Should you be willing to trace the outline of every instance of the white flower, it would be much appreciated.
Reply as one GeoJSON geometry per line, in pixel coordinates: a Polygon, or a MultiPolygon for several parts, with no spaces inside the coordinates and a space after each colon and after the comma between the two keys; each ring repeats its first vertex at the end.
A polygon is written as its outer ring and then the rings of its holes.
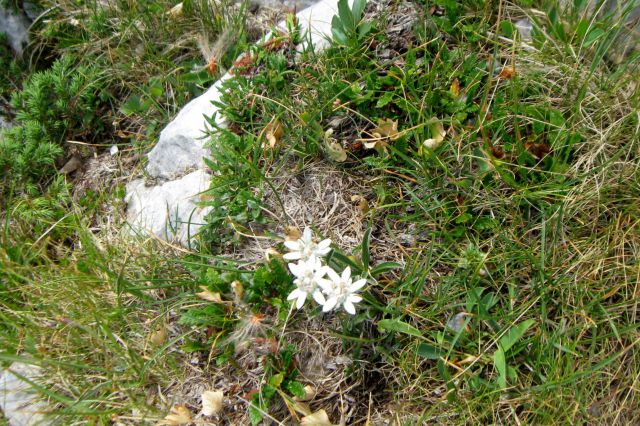
{"type": "Polygon", "coordinates": [[[327,268],[326,272],[330,279],[329,283],[325,281],[319,284],[327,296],[326,303],[323,304],[323,312],[328,312],[336,307],[343,306],[346,312],[352,315],[356,314],[354,304],[362,301],[362,297],[356,294],[366,283],[366,279],[361,279],[355,282],[352,282],[350,267],[346,267],[341,276],[331,268],[327,268]]]}
{"type": "Polygon", "coordinates": [[[326,239],[318,243],[314,242],[312,236],[312,232],[310,228],[306,227],[304,230],[302,237],[294,241],[285,241],[285,246],[291,251],[282,257],[286,260],[299,260],[306,261],[315,258],[319,258],[323,257],[329,253],[331,241],[330,239],[326,239]]]}
{"type": "Polygon", "coordinates": [[[308,260],[299,260],[297,264],[293,263],[287,264],[295,277],[294,283],[297,287],[288,295],[287,300],[292,300],[297,299],[295,308],[300,309],[303,305],[309,294],[311,294],[315,301],[323,306],[326,301],[319,287],[327,285],[328,281],[324,278],[329,268],[323,266],[318,258],[314,257],[308,260]]]}

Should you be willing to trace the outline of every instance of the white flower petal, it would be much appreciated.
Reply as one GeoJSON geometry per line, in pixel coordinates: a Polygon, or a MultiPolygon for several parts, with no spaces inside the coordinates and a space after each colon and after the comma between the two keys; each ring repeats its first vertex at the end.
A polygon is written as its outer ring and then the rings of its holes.
{"type": "Polygon", "coordinates": [[[301,240],[302,240],[306,243],[311,242],[312,240],[312,232],[310,228],[309,227],[305,227],[301,240]]]}
{"type": "Polygon", "coordinates": [[[366,283],[366,279],[362,279],[355,282],[349,287],[349,291],[351,292],[355,292],[361,289],[366,283]]]}
{"type": "Polygon", "coordinates": [[[297,264],[293,263],[289,263],[288,266],[293,275],[297,277],[300,276],[303,271],[302,265],[299,263],[297,264]]]}
{"type": "Polygon", "coordinates": [[[346,300],[343,305],[345,311],[352,315],[355,315],[356,311],[355,312],[355,307],[352,302],[351,302],[348,300],[346,300]]]}
{"type": "Polygon", "coordinates": [[[299,240],[295,240],[297,241],[285,241],[284,243],[285,247],[292,251],[300,251],[302,247],[301,246],[299,240]]]}
{"type": "Polygon", "coordinates": [[[337,297],[333,296],[334,297],[330,297],[326,302],[323,307],[323,312],[328,312],[334,308],[336,306],[337,302],[337,297]]]}
{"type": "Polygon", "coordinates": [[[318,304],[323,305],[326,303],[326,300],[323,294],[318,290],[315,290],[312,295],[314,299],[318,304]]]}
{"type": "Polygon", "coordinates": [[[348,296],[347,300],[354,304],[357,303],[361,302],[364,299],[360,296],[356,295],[351,295],[349,296],[348,296]]]}
{"type": "Polygon", "coordinates": [[[326,249],[327,254],[330,249],[331,241],[331,239],[326,239],[324,240],[323,240],[317,244],[317,250],[320,251],[325,251],[326,249]]]}
{"type": "Polygon", "coordinates": [[[349,279],[351,275],[351,270],[349,266],[347,266],[343,271],[341,276],[344,281],[350,280],[349,279]]]}
{"type": "Polygon", "coordinates": [[[330,279],[334,282],[338,282],[342,279],[340,277],[336,271],[329,267],[327,267],[327,271],[326,271],[329,276],[330,279]]]}
{"type": "Polygon", "coordinates": [[[288,295],[287,300],[292,300],[298,298],[301,292],[301,290],[296,288],[288,295]]]}
{"type": "Polygon", "coordinates": [[[288,260],[297,260],[301,258],[301,253],[299,252],[291,252],[283,255],[283,259],[288,260]]]}
{"type": "Polygon", "coordinates": [[[306,301],[307,295],[305,292],[300,291],[299,294],[296,304],[296,308],[299,309],[303,306],[305,301],[306,301]]]}

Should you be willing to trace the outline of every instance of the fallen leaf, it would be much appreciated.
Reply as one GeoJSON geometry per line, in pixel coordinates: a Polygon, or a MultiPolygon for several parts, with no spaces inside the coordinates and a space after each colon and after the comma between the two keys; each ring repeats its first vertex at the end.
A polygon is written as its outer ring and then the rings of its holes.
{"type": "Polygon", "coordinates": [[[291,225],[287,225],[289,226],[285,226],[285,240],[290,241],[295,241],[301,238],[302,234],[300,230],[296,227],[291,225]]]}
{"type": "Polygon", "coordinates": [[[183,3],[181,2],[180,2],[170,9],[167,13],[168,14],[171,16],[176,17],[182,14],[183,7],[183,3]]]}
{"type": "Polygon", "coordinates": [[[172,407],[169,414],[160,422],[157,424],[160,425],[173,426],[184,425],[188,424],[192,422],[192,418],[190,410],[184,405],[177,405],[172,407]]]}
{"type": "Polygon", "coordinates": [[[330,159],[337,162],[343,162],[347,160],[347,152],[342,146],[336,139],[332,137],[333,129],[330,129],[325,132],[324,142],[325,146],[325,150],[330,159]]]}
{"type": "Polygon", "coordinates": [[[266,138],[269,144],[269,146],[272,150],[279,142],[283,134],[283,127],[279,120],[276,119],[269,122],[265,128],[266,138]]]}
{"type": "Polygon", "coordinates": [[[243,286],[241,282],[237,280],[236,280],[231,283],[232,292],[233,290],[234,294],[234,297],[236,301],[242,301],[243,296],[244,294],[244,290],[243,286]]]}
{"type": "Polygon", "coordinates": [[[165,343],[165,342],[167,338],[167,330],[165,326],[166,325],[163,325],[160,327],[150,335],[149,339],[154,345],[159,346],[160,346],[165,343]]]}
{"type": "Polygon", "coordinates": [[[423,146],[432,150],[436,149],[442,143],[447,132],[445,131],[443,126],[439,119],[432,119],[431,122],[430,127],[432,138],[428,139],[423,142],[423,146]]]}
{"type": "Polygon", "coordinates": [[[377,127],[372,130],[372,134],[377,134],[382,137],[387,137],[393,140],[397,139],[399,137],[398,128],[398,120],[384,119],[383,120],[379,119],[377,127]]]}
{"type": "Polygon", "coordinates": [[[509,66],[504,66],[499,75],[498,76],[499,79],[504,79],[504,80],[513,78],[516,74],[516,72],[515,67],[509,66]]]}
{"type": "Polygon", "coordinates": [[[458,79],[456,77],[452,83],[450,87],[450,92],[454,97],[458,97],[460,92],[460,84],[458,79]]]}
{"type": "Polygon", "coordinates": [[[361,195],[354,195],[351,197],[351,201],[355,203],[356,202],[358,203],[357,206],[360,211],[364,214],[366,214],[369,210],[369,205],[367,199],[361,195]]]}
{"type": "Polygon", "coordinates": [[[300,398],[298,397],[293,397],[294,401],[303,402],[309,401],[316,397],[317,392],[315,388],[316,387],[314,387],[310,385],[306,385],[304,388],[305,396],[300,398]]]}
{"type": "Polygon", "coordinates": [[[363,140],[364,147],[368,149],[376,149],[379,153],[386,152],[389,141],[397,140],[400,136],[398,129],[398,121],[389,119],[379,119],[377,127],[371,131],[372,138],[363,140]]]}
{"type": "Polygon", "coordinates": [[[308,416],[302,417],[300,424],[302,426],[333,426],[329,419],[327,414],[325,410],[322,409],[308,416]]]}
{"type": "Polygon", "coordinates": [[[271,261],[271,259],[277,258],[281,258],[282,256],[282,254],[278,252],[275,248],[268,248],[265,252],[265,257],[267,261],[271,261]]]}
{"type": "Polygon", "coordinates": [[[202,393],[202,413],[206,416],[212,416],[217,414],[222,411],[223,405],[223,397],[224,395],[222,391],[206,391],[202,393]]]}
{"type": "Polygon", "coordinates": [[[494,157],[498,159],[502,159],[505,157],[505,153],[503,148],[495,145],[491,147],[491,153],[494,157]]]}
{"type": "Polygon", "coordinates": [[[206,286],[202,285],[203,286],[198,286],[204,291],[195,294],[202,299],[212,302],[217,303],[223,303],[220,293],[216,292],[211,292],[206,286]]]}
{"type": "Polygon", "coordinates": [[[551,152],[551,146],[545,143],[525,143],[525,149],[529,151],[535,158],[539,160],[543,158],[551,152]]]}

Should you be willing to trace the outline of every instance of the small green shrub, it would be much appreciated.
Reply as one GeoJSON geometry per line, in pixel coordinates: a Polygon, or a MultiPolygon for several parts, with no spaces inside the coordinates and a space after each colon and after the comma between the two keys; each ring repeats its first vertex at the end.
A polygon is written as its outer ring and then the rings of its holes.
{"type": "Polygon", "coordinates": [[[107,127],[107,121],[101,112],[109,96],[103,88],[99,71],[94,67],[84,65],[75,68],[72,57],[62,57],[48,70],[31,75],[24,84],[24,89],[14,94],[10,103],[16,112],[17,126],[5,132],[0,139],[0,177],[5,193],[11,189],[20,191],[25,184],[40,183],[54,173],[56,160],[64,153],[63,142],[70,140],[92,141],[101,136],[107,127]]]}

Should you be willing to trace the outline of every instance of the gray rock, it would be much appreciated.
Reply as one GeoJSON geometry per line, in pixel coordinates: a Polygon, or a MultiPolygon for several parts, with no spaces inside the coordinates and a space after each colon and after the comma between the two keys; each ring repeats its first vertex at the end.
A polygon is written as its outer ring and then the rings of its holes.
{"type": "Polygon", "coordinates": [[[19,11],[16,11],[11,8],[0,7],[0,32],[6,33],[8,44],[17,56],[22,56],[23,50],[28,43],[28,30],[30,25],[29,21],[25,15],[19,11]]]}
{"type": "Polygon", "coordinates": [[[530,20],[526,18],[517,21],[514,25],[518,32],[519,32],[520,36],[523,41],[528,42],[532,40],[531,33],[532,35],[533,26],[530,20]]]}
{"type": "Polygon", "coordinates": [[[204,222],[204,217],[211,208],[199,206],[200,194],[209,187],[210,177],[204,170],[198,170],[178,179],[154,186],[146,186],[144,180],[140,179],[131,182],[126,186],[127,220],[135,233],[150,233],[166,240],[179,242],[184,245],[188,245],[190,237],[195,236],[204,222]]]}
{"type": "Polygon", "coordinates": [[[24,426],[47,425],[52,423],[46,419],[45,414],[50,411],[46,403],[40,399],[39,395],[25,379],[32,381],[37,381],[40,376],[40,368],[32,365],[16,362],[0,374],[0,407],[10,426],[24,426]]]}
{"type": "Polygon", "coordinates": [[[1,115],[0,116],[0,131],[2,131],[4,129],[8,129],[12,127],[12,126],[11,122],[1,115]]]}
{"type": "MultiPolygon", "coordinates": [[[[204,168],[203,158],[209,156],[209,152],[204,146],[207,141],[205,131],[209,128],[205,117],[210,117],[218,110],[211,102],[220,100],[222,83],[231,76],[227,73],[202,95],[188,103],[170,123],[162,131],[158,142],[148,155],[147,172],[153,177],[168,180],[175,179],[194,169],[204,168]]],[[[216,122],[222,125],[222,117],[216,117],[216,122]]]]}

